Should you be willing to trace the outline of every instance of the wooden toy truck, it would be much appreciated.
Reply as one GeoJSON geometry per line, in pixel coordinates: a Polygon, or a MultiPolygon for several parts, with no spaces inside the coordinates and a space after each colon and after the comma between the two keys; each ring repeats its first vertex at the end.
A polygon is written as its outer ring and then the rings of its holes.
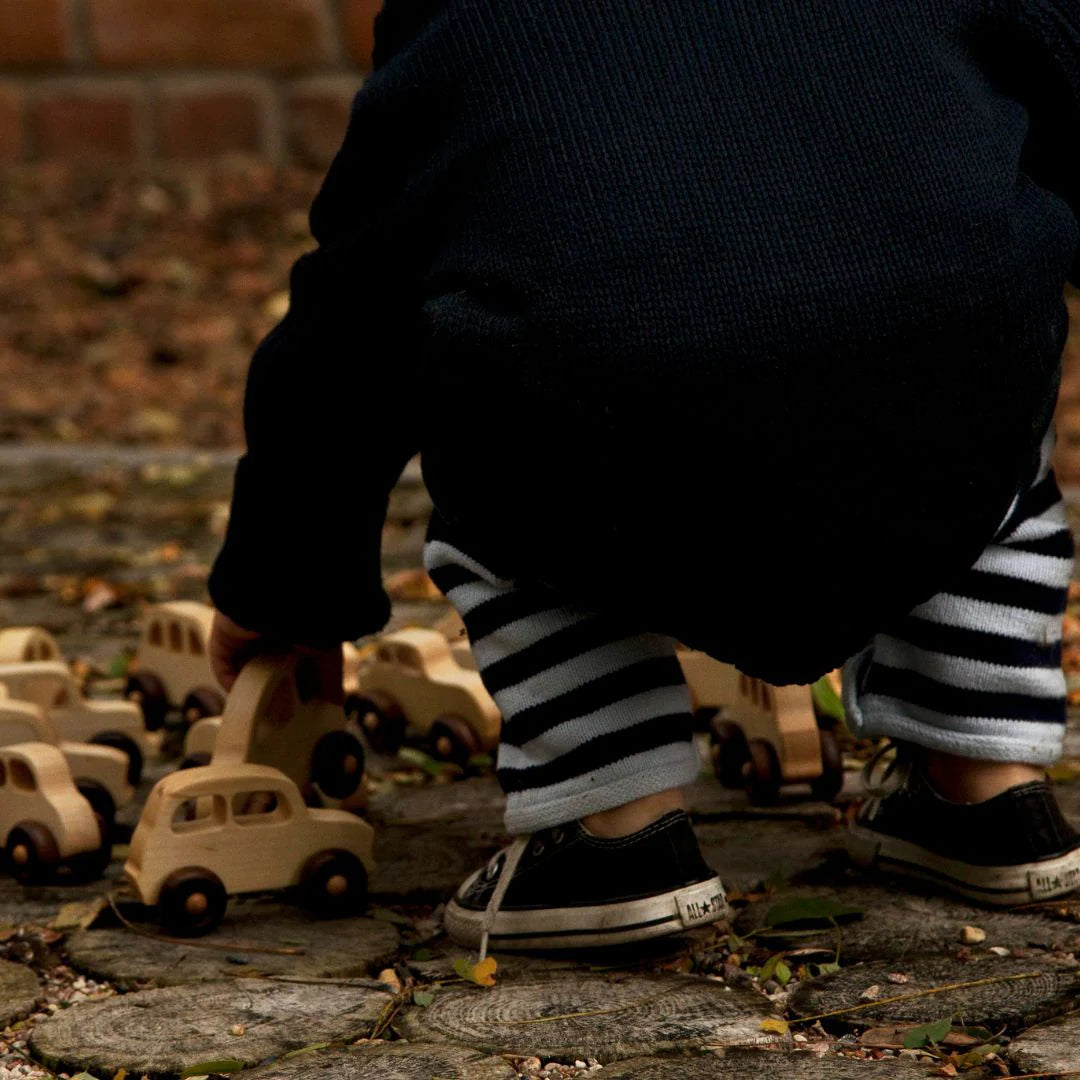
{"type": "Polygon", "coordinates": [[[819,726],[809,686],[771,686],[697,651],[680,649],[677,654],[689,687],[694,711],[709,710],[712,753],[715,774],[726,787],[746,787],[752,801],[761,803],[774,802],[784,784],[808,783],[814,796],[829,802],[839,793],[843,783],[842,755],[832,730],[819,726]]]}
{"type": "Polygon", "coordinates": [[[346,811],[307,808],[297,786],[280,771],[266,766],[247,764],[215,764],[170,774],[154,787],[132,837],[123,875],[142,904],[157,905],[160,920],[169,933],[190,937],[214,930],[223,917],[228,895],[298,886],[307,905],[328,914],[356,913],[366,902],[368,876],[372,868],[373,829],[365,822],[346,811]]]}
{"type": "Polygon", "coordinates": [[[117,807],[124,805],[132,799],[135,790],[127,781],[128,757],[121,751],[109,746],[62,740],[55,726],[40,707],[31,703],[11,700],[5,687],[0,684],[0,746],[31,742],[41,742],[58,748],[67,763],[77,789],[106,823],[111,833],[117,807]]]}
{"type": "Polygon", "coordinates": [[[380,636],[373,654],[362,660],[357,676],[357,691],[346,698],[346,711],[355,719],[374,750],[392,754],[411,732],[426,740],[437,757],[464,765],[472,755],[497,747],[501,719],[498,707],[485,689],[475,667],[464,666],[443,635],[434,629],[408,628],[380,636]]]}
{"type": "Polygon", "coordinates": [[[144,615],[142,636],[127,679],[126,697],[141,708],[147,730],[156,730],[162,726],[171,707],[179,708],[186,724],[190,724],[202,717],[221,715],[226,695],[210,667],[208,646],[214,611],[207,605],[184,600],[151,606],[144,615]]]}
{"type": "Polygon", "coordinates": [[[136,786],[141,776],[144,758],[148,748],[141,713],[135,705],[125,701],[100,701],[84,699],[79,682],[64,663],[53,661],[36,661],[0,665],[0,683],[5,686],[11,699],[29,702],[40,707],[55,726],[62,739],[114,747],[128,757],[128,782],[136,786]]]}
{"type": "Polygon", "coordinates": [[[106,825],[76,788],[64,756],[58,748],[39,742],[17,744],[0,748],[0,831],[9,870],[17,880],[25,884],[34,884],[49,880],[58,869],[65,867],[81,878],[100,876],[112,856],[106,825]]]}
{"type": "Polygon", "coordinates": [[[347,800],[361,785],[364,769],[364,748],[357,737],[346,730],[346,717],[342,706],[323,699],[308,689],[313,675],[306,661],[293,656],[261,656],[246,664],[233,687],[220,720],[206,718],[197,725],[201,739],[194,748],[186,744],[187,765],[195,764],[191,756],[198,747],[212,746],[213,765],[259,764],[276,768],[290,778],[308,798],[315,800],[347,800]]]}
{"type": "Polygon", "coordinates": [[[16,662],[45,661],[62,661],[63,658],[59,647],[53,636],[43,629],[36,627],[11,627],[0,630],[0,664],[16,662]]]}

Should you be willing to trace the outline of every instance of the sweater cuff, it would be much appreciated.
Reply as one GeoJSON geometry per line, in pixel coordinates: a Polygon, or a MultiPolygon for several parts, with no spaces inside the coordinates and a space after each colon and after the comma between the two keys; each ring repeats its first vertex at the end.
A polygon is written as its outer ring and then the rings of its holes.
{"type": "Polygon", "coordinates": [[[381,493],[375,509],[365,508],[362,493],[288,464],[256,462],[248,455],[240,459],[236,470],[230,519],[224,543],[214,564],[207,587],[216,608],[243,627],[287,644],[326,648],[381,630],[390,616],[390,602],[381,584],[381,536],[388,496],[381,493]]]}

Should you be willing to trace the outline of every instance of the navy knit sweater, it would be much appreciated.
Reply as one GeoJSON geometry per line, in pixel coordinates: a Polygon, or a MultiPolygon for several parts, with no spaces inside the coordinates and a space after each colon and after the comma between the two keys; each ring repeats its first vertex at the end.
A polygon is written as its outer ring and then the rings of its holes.
{"type": "Polygon", "coordinates": [[[244,407],[249,450],[238,469],[232,521],[210,583],[216,605],[243,625],[298,642],[329,643],[379,629],[389,613],[379,574],[379,543],[388,492],[406,460],[419,449],[434,503],[466,548],[501,573],[545,581],[579,602],[623,614],[629,626],[668,633],[776,682],[814,678],[976,559],[1031,470],[1037,444],[1052,411],[1067,321],[1061,288],[1077,272],[1080,199],[1080,0],[676,0],[616,3],[593,0],[389,0],[377,23],[376,70],[355,102],[349,133],[311,213],[318,248],[294,267],[291,311],[256,352],[244,407]]]}

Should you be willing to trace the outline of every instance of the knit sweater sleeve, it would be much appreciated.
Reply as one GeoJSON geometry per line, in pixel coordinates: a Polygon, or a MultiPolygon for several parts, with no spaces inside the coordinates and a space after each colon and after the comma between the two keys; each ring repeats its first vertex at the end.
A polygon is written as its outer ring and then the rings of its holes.
{"type": "Polygon", "coordinates": [[[381,584],[380,545],[389,492],[408,459],[419,449],[420,417],[408,403],[420,363],[417,285],[429,215],[438,212],[429,193],[438,190],[440,131],[449,101],[437,77],[416,71],[416,48],[443,6],[434,0],[390,0],[376,23],[376,68],[354,103],[345,140],[313,205],[310,219],[317,249],[299,259],[291,272],[289,313],[257,348],[248,375],[243,412],[247,449],[236,470],[230,522],[208,584],[215,605],[241,625],[294,644],[327,645],[371,633],[385,625],[391,607],[381,584]]]}
{"type": "MultiPolygon", "coordinates": [[[[1080,139],[1080,3],[1076,0],[1014,0],[1020,35],[1019,41],[1029,50],[1025,83],[1031,88],[1028,104],[1032,120],[1028,168],[1035,180],[1067,201],[1080,222],[1080,155],[1076,152],[1080,139]]],[[[1069,277],[1074,284],[1080,284],[1080,253],[1079,249],[1074,258],[1069,277]]]]}

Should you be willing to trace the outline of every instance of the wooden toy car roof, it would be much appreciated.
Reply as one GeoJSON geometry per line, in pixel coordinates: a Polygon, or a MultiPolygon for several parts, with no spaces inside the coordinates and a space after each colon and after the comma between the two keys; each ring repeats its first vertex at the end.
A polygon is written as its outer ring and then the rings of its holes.
{"type": "Polygon", "coordinates": [[[178,771],[161,779],[154,790],[158,797],[185,798],[207,795],[231,793],[237,790],[256,790],[260,785],[295,789],[299,799],[299,792],[294,783],[283,772],[268,766],[245,764],[216,765],[212,764],[178,771]]]}
{"type": "Polygon", "coordinates": [[[44,646],[48,654],[47,659],[60,660],[60,651],[52,635],[40,627],[10,627],[0,630],[0,659],[7,658],[14,660],[24,660],[28,649],[31,645],[44,646]]]}

